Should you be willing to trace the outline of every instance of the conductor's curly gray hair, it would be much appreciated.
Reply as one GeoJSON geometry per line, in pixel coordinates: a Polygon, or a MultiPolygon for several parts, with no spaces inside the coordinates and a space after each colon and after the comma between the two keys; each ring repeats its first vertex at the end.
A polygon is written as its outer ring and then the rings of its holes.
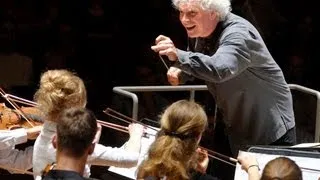
{"type": "Polygon", "coordinates": [[[172,0],[173,6],[177,9],[179,9],[179,7],[181,4],[193,2],[191,3],[198,3],[201,8],[206,11],[210,11],[215,12],[217,13],[220,21],[223,21],[231,10],[231,5],[230,0],[172,0]]]}

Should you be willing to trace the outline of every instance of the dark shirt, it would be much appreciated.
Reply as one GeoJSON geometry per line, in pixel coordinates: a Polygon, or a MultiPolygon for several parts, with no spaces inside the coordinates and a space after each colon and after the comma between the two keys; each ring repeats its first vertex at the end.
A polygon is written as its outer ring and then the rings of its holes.
{"type": "Polygon", "coordinates": [[[219,180],[219,179],[210,175],[206,174],[198,173],[194,173],[192,176],[192,180],[219,180]]]}
{"type": "Polygon", "coordinates": [[[73,171],[61,170],[51,170],[41,179],[46,180],[96,180],[98,179],[91,178],[87,178],[83,177],[78,173],[73,171]]]}

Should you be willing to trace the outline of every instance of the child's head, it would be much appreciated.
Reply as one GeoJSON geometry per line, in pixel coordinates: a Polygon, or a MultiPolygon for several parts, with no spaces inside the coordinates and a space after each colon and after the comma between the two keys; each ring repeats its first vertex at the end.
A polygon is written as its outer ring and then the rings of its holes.
{"type": "Polygon", "coordinates": [[[286,157],[278,157],[268,162],[263,171],[261,178],[261,180],[302,180],[302,173],[298,165],[292,160],[286,157]]]}

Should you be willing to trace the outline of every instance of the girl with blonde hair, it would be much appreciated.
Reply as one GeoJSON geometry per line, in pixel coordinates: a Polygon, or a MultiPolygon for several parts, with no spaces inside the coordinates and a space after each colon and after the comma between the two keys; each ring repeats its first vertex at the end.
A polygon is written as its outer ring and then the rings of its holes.
{"type": "MultiPolygon", "coordinates": [[[[43,128],[34,145],[33,162],[33,170],[36,176],[35,179],[41,179],[41,175],[46,166],[55,162],[56,158],[56,149],[53,147],[51,142],[53,137],[56,133],[56,125],[59,123],[58,118],[59,114],[65,109],[73,107],[76,108],[82,108],[86,106],[87,100],[87,95],[84,83],[81,78],[74,73],[67,70],[47,70],[41,77],[40,86],[34,96],[34,98],[43,114],[45,118],[43,128]]],[[[137,165],[140,151],[140,143],[143,132],[143,127],[138,124],[130,124],[129,129],[130,138],[125,144],[124,148],[117,148],[107,147],[97,143],[94,152],[88,158],[88,164],[95,165],[124,167],[129,168],[137,165]]],[[[90,176],[90,169],[87,165],[84,174],[85,177],[90,176]]],[[[99,140],[100,135],[98,130],[95,140],[96,144],[99,140]]]]}

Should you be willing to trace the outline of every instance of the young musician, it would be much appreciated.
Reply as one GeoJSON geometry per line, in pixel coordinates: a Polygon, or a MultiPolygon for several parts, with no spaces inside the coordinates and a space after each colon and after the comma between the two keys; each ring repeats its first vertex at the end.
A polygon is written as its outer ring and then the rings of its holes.
{"type": "Polygon", "coordinates": [[[54,164],[48,172],[43,175],[43,180],[66,179],[81,180],[90,178],[84,178],[83,174],[87,160],[87,157],[93,153],[95,146],[94,139],[98,128],[96,118],[93,113],[89,110],[84,108],[72,108],[64,110],[58,118],[59,122],[57,125],[57,132],[52,141],[53,146],[56,150],[56,160],[54,164]]]}
{"type": "MultiPolygon", "coordinates": [[[[58,117],[61,112],[65,109],[72,108],[83,108],[86,106],[87,98],[84,82],[75,74],[66,70],[47,70],[41,77],[40,86],[35,95],[35,100],[39,105],[39,109],[41,110],[45,117],[43,128],[34,145],[33,162],[33,171],[38,175],[43,171],[47,165],[56,161],[56,149],[53,147],[51,142],[56,132],[56,126],[60,123],[58,117]]],[[[104,166],[110,166],[125,167],[127,168],[137,166],[140,150],[141,138],[144,132],[144,128],[138,124],[132,124],[129,128],[129,132],[130,138],[125,144],[124,148],[117,148],[107,147],[100,144],[96,144],[95,149],[92,154],[88,158],[88,164],[104,166]]],[[[85,178],[90,176],[90,169],[87,165],[84,174],[85,178]]],[[[37,176],[37,180],[42,178],[37,176]]],[[[96,138],[96,142],[98,142],[98,138],[96,138]]]]}
{"type": "Polygon", "coordinates": [[[207,117],[203,108],[198,104],[194,102],[185,100],[180,100],[170,105],[164,112],[161,118],[161,127],[154,142],[151,145],[146,158],[139,166],[137,174],[137,179],[153,179],[157,180],[160,179],[173,180],[177,179],[181,180],[198,179],[216,179],[205,174],[208,163],[208,157],[206,152],[201,151],[198,147],[202,135],[207,125],[207,117]]]}

